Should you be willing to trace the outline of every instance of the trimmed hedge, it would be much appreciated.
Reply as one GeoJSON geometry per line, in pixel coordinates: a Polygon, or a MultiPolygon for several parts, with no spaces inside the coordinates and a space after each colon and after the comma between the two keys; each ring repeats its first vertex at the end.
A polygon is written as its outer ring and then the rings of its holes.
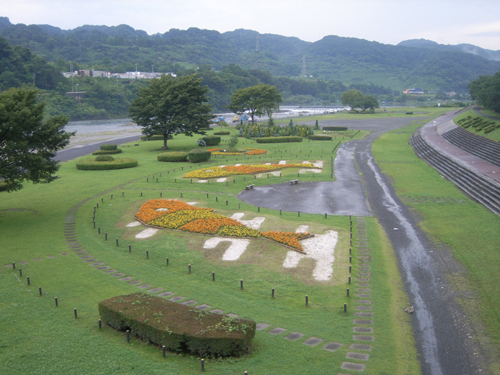
{"type": "Polygon", "coordinates": [[[122,152],[122,149],[117,149],[115,150],[99,150],[92,153],[94,155],[104,155],[113,154],[117,154],[122,152]]]}
{"type": "Polygon", "coordinates": [[[280,137],[272,137],[260,138],[256,138],[256,142],[259,143],[277,143],[298,142],[302,142],[303,137],[293,136],[282,136],[280,137]]]}
{"type": "Polygon", "coordinates": [[[120,169],[136,167],[138,165],[138,161],[136,159],[127,158],[123,159],[116,159],[112,161],[102,162],[91,159],[87,159],[79,162],[77,162],[76,166],[78,170],[103,170],[120,169]]]}
{"type": "Polygon", "coordinates": [[[118,296],[99,302],[98,306],[100,315],[103,322],[120,331],[130,330],[131,334],[147,342],[162,346],[171,351],[189,353],[202,356],[210,355],[217,356],[238,356],[250,351],[251,340],[255,335],[256,325],[255,321],[248,319],[235,319],[212,313],[200,311],[194,308],[143,293],[118,296]]]}
{"type": "Polygon", "coordinates": [[[215,132],[212,134],[217,135],[229,135],[230,133],[230,131],[218,131],[220,132],[215,132]]]}
{"type": "Polygon", "coordinates": [[[207,150],[203,149],[194,149],[188,153],[188,158],[190,162],[195,163],[205,162],[209,160],[211,157],[211,152],[207,150]]]}
{"type": "Polygon", "coordinates": [[[166,152],[162,153],[157,156],[158,161],[163,162],[181,162],[186,161],[188,157],[188,153],[187,152],[179,151],[173,151],[169,152],[166,152]]]}
{"type": "Polygon", "coordinates": [[[96,161],[102,162],[107,161],[111,161],[115,160],[112,156],[108,155],[100,155],[96,157],[95,160],[96,161]]]}
{"type": "MultiPolygon", "coordinates": [[[[162,135],[153,135],[151,136],[141,136],[141,141],[147,141],[164,140],[164,136],[162,135]]],[[[171,134],[169,134],[167,138],[168,139],[173,139],[173,135],[171,134]]]]}
{"type": "Polygon", "coordinates": [[[308,139],[313,140],[332,140],[332,136],[324,135],[310,135],[309,134],[308,139]]]}
{"type": "Polygon", "coordinates": [[[221,141],[221,137],[219,136],[205,136],[200,139],[206,140],[205,141],[207,146],[213,146],[218,145],[221,141]]]}
{"type": "Polygon", "coordinates": [[[413,112],[407,112],[404,114],[409,115],[413,115],[413,112]]]}
{"type": "Polygon", "coordinates": [[[348,130],[348,127],[343,127],[329,126],[325,126],[321,128],[325,131],[344,131],[348,130]]]}
{"type": "Polygon", "coordinates": [[[115,150],[117,149],[117,145],[115,144],[104,144],[100,146],[100,149],[103,150],[115,150]]]}

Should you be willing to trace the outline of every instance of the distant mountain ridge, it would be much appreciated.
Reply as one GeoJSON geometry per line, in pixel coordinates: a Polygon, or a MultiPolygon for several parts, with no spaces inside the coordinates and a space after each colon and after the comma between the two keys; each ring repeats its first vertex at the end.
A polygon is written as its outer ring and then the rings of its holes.
{"type": "Polygon", "coordinates": [[[496,51],[490,51],[474,46],[443,46],[431,41],[419,40],[404,41],[395,46],[354,38],[327,36],[314,43],[303,41],[298,38],[271,34],[261,34],[255,31],[242,29],[221,33],[217,31],[192,28],[186,30],[172,29],[162,34],[149,35],[144,31],[135,29],[127,25],[111,26],[100,26],[84,25],[71,30],[64,30],[48,25],[12,25],[7,17],[0,17],[0,32],[11,44],[25,47],[66,69],[63,65],[71,61],[76,65],[98,70],[127,71],[138,70],[172,71],[204,65],[208,65],[218,70],[232,63],[247,69],[267,70],[274,76],[299,77],[305,71],[306,75],[326,79],[332,79],[346,83],[360,83],[380,85],[399,91],[411,87],[421,87],[429,91],[439,90],[465,92],[468,83],[482,75],[493,75],[500,69],[500,61],[496,61],[496,51]]]}
{"type": "Polygon", "coordinates": [[[398,46],[414,47],[419,48],[428,48],[441,50],[446,51],[455,51],[468,53],[486,58],[487,59],[496,61],[500,61],[500,50],[492,50],[486,49],[473,45],[469,44],[447,45],[439,44],[433,41],[424,39],[413,39],[400,42],[398,46]]]}

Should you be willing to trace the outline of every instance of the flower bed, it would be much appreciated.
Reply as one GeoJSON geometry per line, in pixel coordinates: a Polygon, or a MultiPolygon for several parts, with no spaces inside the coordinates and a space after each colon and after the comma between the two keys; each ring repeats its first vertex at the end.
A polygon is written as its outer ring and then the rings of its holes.
{"type": "Polygon", "coordinates": [[[300,164],[282,164],[260,165],[247,165],[235,166],[213,167],[209,169],[201,169],[192,171],[186,174],[183,178],[200,178],[204,179],[209,178],[216,178],[234,175],[252,174],[263,173],[288,168],[312,168],[312,163],[302,163],[300,164]]]}
{"type": "Polygon", "coordinates": [[[265,154],[266,152],[266,150],[254,148],[246,148],[246,150],[250,150],[245,152],[247,156],[248,155],[258,155],[265,154]]]}
{"type": "Polygon", "coordinates": [[[213,212],[212,208],[199,208],[191,206],[183,202],[175,200],[155,199],[147,201],[135,216],[138,220],[145,224],[157,227],[173,229],[178,229],[195,233],[209,234],[222,236],[264,238],[280,243],[303,253],[303,248],[299,241],[311,235],[308,233],[299,233],[274,231],[262,232],[248,227],[238,221],[213,212]]]}

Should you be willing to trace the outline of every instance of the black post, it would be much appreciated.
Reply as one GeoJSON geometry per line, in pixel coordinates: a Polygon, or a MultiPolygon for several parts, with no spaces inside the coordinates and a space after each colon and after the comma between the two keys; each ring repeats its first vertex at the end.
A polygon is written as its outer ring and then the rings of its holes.
{"type": "Polygon", "coordinates": [[[349,274],[351,274],[352,268],[352,266],[349,266],[349,274]]]}
{"type": "Polygon", "coordinates": [[[243,281],[241,278],[240,283],[240,289],[243,290],[243,281]]]}
{"type": "Polygon", "coordinates": [[[164,359],[166,356],[166,348],[164,344],[162,347],[162,352],[164,359]]]}
{"type": "Polygon", "coordinates": [[[167,267],[169,264],[169,256],[168,258],[167,256],[166,261],[167,267]]]}
{"type": "Polygon", "coordinates": [[[30,283],[30,278],[31,277],[27,276],[27,284],[29,287],[30,283]]]}
{"type": "Polygon", "coordinates": [[[76,320],[78,316],[77,315],[77,308],[74,308],[74,314],[76,320]]]}
{"type": "Polygon", "coordinates": [[[126,330],[126,340],[128,344],[130,341],[130,331],[128,330],[126,330]]]}
{"type": "Polygon", "coordinates": [[[98,234],[100,234],[100,227],[98,227],[98,234]]]}
{"type": "Polygon", "coordinates": [[[204,365],[204,359],[201,359],[201,371],[204,372],[205,372],[204,365]]]}
{"type": "Polygon", "coordinates": [[[116,238],[116,245],[118,248],[119,244],[119,240],[120,239],[116,238]]]}
{"type": "Polygon", "coordinates": [[[59,298],[55,297],[55,306],[58,307],[58,299],[59,298]]]}
{"type": "Polygon", "coordinates": [[[351,284],[351,276],[349,276],[348,279],[348,283],[351,284]]]}
{"type": "Polygon", "coordinates": [[[349,297],[349,288],[347,288],[347,297],[349,297]]]}
{"type": "Polygon", "coordinates": [[[20,277],[22,277],[22,270],[20,267],[19,270],[20,277]]]}
{"type": "Polygon", "coordinates": [[[212,272],[212,281],[215,281],[215,272],[212,272]]]}
{"type": "Polygon", "coordinates": [[[274,298],[275,289],[273,287],[272,290],[272,298],[274,298]]]}
{"type": "Polygon", "coordinates": [[[39,295],[42,296],[42,288],[43,287],[39,286],[39,295]]]}
{"type": "Polygon", "coordinates": [[[105,240],[107,240],[107,231],[105,234],[105,240]]]}
{"type": "Polygon", "coordinates": [[[348,312],[347,311],[347,306],[345,302],[344,304],[344,313],[348,312]]]}
{"type": "Polygon", "coordinates": [[[305,298],[305,304],[307,308],[308,306],[308,295],[306,295],[305,298]]]}
{"type": "Polygon", "coordinates": [[[189,272],[191,275],[191,264],[188,265],[189,272]]]}
{"type": "Polygon", "coordinates": [[[15,262],[13,262],[12,264],[14,271],[16,269],[15,264],[15,262]]]}
{"type": "Polygon", "coordinates": [[[146,250],[146,256],[148,260],[149,258],[149,252],[150,251],[146,250]]]}
{"type": "Polygon", "coordinates": [[[131,253],[131,245],[130,244],[128,245],[129,253],[131,253]]]}
{"type": "Polygon", "coordinates": [[[99,330],[102,330],[102,321],[100,318],[98,321],[99,330]]]}

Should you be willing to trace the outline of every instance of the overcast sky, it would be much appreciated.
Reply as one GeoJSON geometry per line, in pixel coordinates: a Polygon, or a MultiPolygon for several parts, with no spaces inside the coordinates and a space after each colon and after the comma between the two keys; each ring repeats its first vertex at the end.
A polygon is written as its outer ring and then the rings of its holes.
{"type": "Polygon", "coordinates": [[[242,28],[256,31],[295,37],[312,42],[319,40],[328,35],[359,38],[389,44],[396,44],[403,40],[424,38],[443,44],[467,43],[494,50],[500,50],[500,0],[307,0],[140,0],[3,0],[0,6],[0,16],[8,16],[12,24],[48,24],[69,30],[85,24],[115,26],[123,23],[150,34],[163,33],[173,28],[184,30],[193,27],[224,32],[242,28]]]}

